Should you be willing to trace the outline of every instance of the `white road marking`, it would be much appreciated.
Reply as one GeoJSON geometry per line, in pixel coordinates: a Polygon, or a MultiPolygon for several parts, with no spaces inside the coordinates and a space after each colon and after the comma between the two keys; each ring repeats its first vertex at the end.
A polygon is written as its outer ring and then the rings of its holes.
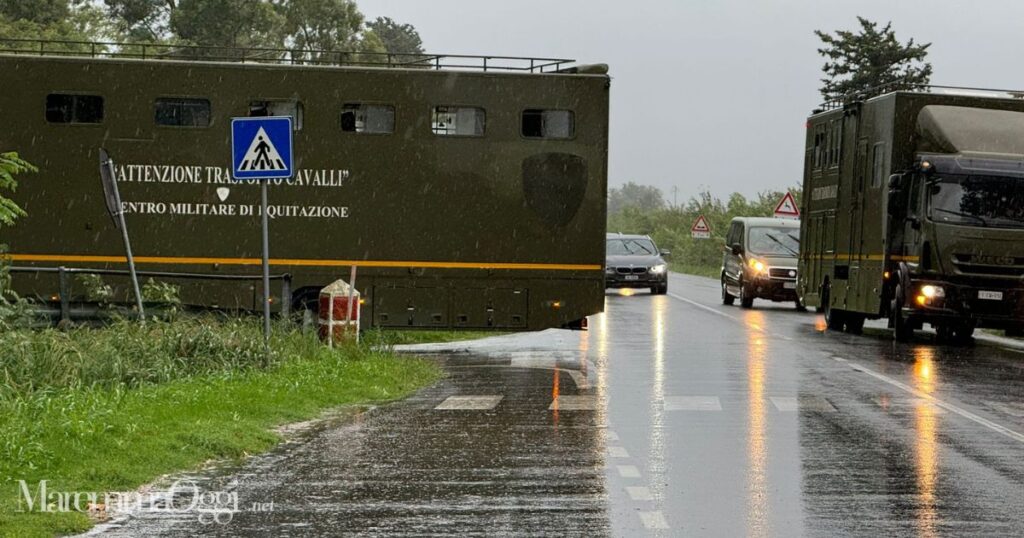
{"type": "Polygon", "coordinates": [[[617,433],[613,431],[609,430],[606,430],[606,439],[609,441],[619,441],[620,439],[617,433]]]}
{"type": "Polygon", "coordinates": [[[437,410],[493,410],[504,397],[500,395],[467,395],[465,396],[451,396],[433,409],[437,410]]]}
{"type": "Polygon", "coordinates": [[[669,529],[668,524],[662,512],[660,511],[644,512],[638,512],[638,514],[644,527],[651,530],[658,529],[660,530],[669,529]]]}
{"type": "Polygon", "coordinates": [[[880,407],[887,410],[893,410],[908,411],[925,408],[929,409],[936,414],[944,414],[946,411],[932,402],[921,398],[889,398],[885,399],[877,398],[873,401],[880,407]]]}
{"type": "Polygon", "coordinates": [[[653,501],[654,499],[653,495],[649,487],[643,486],[627,486],[625,489],[627,493],[633,501],[653,501]]]}
{"type": "MultiPolygon", "coordinates": [[[[691,305],[716,315],[729,319],[738,323],[744,323],[743,319],[725,313],[708,306],[673,293],[666,294],[673,298],[691,305]]],[[[770,332],[759,326],[747,324],[749,328],[773,337],[789,341],[793,341],[792,337],[770,332]]]]}
{"type": "Polygon", "coordinates": [[[781,412],[797,412],[801,410],[807,411],[826,412],[837,412],[836,408],[826,399],[820,396],[805,396],[803,397],[769,397],[769,399],[776,408],[781,412]]]}
{"type": "Polygon", "coordinates": [[[715,396],[671,396],[664,399],[664,407],[665,411],[722,411],[722,407],[719,398],[715,396]]]}
{"type": "Polygon", "coordinates": [[[669,296],[678,300],[682,301],[716,315],[730,319],[734,321],[741,322],[741,319],[717,310],[697,302],[678,295],[673,293],[668,293],[669,296]]]}
{"type": "Polygon", "coordinates": [[[770,397],[769,399],[776,408],[778,410],[782,412],[795,412],[799,411],[799,405],[797,397],[770,397]]]}
{"type": "Polygon", "coordinates": [[[837,357],[833,357],[842,362],[846,362],[852,369],[861,372],[900,389],[906,392],[985,427],[995,432],[1024,444],[1024,434],[1018,432],[977,415],[955,405],[946,402],[894,379],[862,366],[837,357]]]}
{"type": "Polygon", "coordinates": [[[615,458],[630,458],[628,451],[624,447],[614,446],[610,446],[607,450],[610,457],[615,458]]]}
{"type": "Polygon", "coordinates": [[[597,406],[597,400],[596,396],[588,395],[560,395],[549,405],[549,410],[566,411],[589,411],[596,410],[597,406]]]}
{"type": "Polygon", "coordinates": [[[576,386],[577,390],[588,390],[590,387],[589,382],[587,378],[582,372],[575,370],[565,370],[570,376],[573,380],[576,386]]]}
{"type": "Polygon", "coordinates": [[[617,470],[620,477],[627,478],[640,478],[640,474],[639,470],[636,466],[630,465],[618,465],[617,470]]]}

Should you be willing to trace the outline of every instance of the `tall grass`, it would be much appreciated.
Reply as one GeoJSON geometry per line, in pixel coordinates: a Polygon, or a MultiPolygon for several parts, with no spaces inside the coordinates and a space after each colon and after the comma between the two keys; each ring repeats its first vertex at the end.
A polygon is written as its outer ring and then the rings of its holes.
{"type": "Polygon", "coordinates": [[[118,321],[102,329],[87,328],[32,330],[12,330],[0,333],[0,401],[46,389],[109,388],[133,388],[146,384],[164,383],[179,378],[225,371],[266,368],[302,341],[289,332],[276,337],[275,353],[265,355],[259,324],[251,320],[227,319],[223,320],[201,317],[168,322],[153,320],[144,325],[128,320],[118,321]]]}

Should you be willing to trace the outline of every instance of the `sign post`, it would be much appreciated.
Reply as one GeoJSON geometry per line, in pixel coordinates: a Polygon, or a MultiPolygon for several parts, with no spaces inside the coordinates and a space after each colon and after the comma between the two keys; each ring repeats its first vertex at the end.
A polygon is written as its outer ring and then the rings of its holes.
{"type": "Polygon", "coordinates": [[[101,179],[107,208],[115,225],[121,232],[134,293],[140,322],[145,323],[145,313],[128,232],[116,179],[113,160],[109,156],[105,149],[101,148],[99,152],[101,179]]]}
{"type": "Polygon", "coordinates": [[[290,179],[294,173],[293,158],[292,117],[247,117],[232,119],[232,178],[237,181],[258,179],[261,184],[261,209],[264,332],[265,346],[269,346],[270,330],[269,240],[268,193],[268,180],[273,179],[290,179]]]}
{"type": "Polygon", "coordinates": [[[691,236],[695,239],[710,239],[711,235],[711,229],[707,221],[703,215],[699,215],[697,219],[691,227],[691,236]]]}
{"type": "Polygon", "coordinates": [[[777,218],[798,218],[801,216],[795,199],[791,193],[787,192],[776,206],[774,210],[774,216],[777,218]]]}

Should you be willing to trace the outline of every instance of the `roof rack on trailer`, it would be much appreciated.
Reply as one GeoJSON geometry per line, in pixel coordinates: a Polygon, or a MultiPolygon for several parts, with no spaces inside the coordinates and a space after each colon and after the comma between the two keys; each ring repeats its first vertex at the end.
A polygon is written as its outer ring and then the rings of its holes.
{"type": "Polygon", "coordinates": [[[813,112],[818,113],[838,109],[848,104],[866,100],[873,97],[893,92],[900,91],[983,97],[1001,98],[1024,99],[1024,90],[1009,90],[985,88],[951,86],[911,83],[900,81],[894,81],[841,96],[835,97],[819,105],[813,112]]]}
{"type": "Polygon", "coordinates": [[[572,59],[420,53],[384,53],[280,48],[238,47],[221,47],[171,44],[106,42],[0,38],[0,54],[105,58],[120,58],[144,60],[166,60],[272,64],[277,65],[336,66],[446,70],[497,71],[539,73],[571,73],[572,59]]]}

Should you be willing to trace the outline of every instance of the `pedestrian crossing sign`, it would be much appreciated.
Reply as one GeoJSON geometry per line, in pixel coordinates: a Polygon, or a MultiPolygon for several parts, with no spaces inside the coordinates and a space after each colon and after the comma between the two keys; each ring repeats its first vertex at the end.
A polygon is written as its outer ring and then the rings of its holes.
{"type": "Polygon", "coordinates": [[[293,176],[292,117],[247,117],[232,119],[232,177],[236,180],[263,179],[286,179],[293,176]]]}

